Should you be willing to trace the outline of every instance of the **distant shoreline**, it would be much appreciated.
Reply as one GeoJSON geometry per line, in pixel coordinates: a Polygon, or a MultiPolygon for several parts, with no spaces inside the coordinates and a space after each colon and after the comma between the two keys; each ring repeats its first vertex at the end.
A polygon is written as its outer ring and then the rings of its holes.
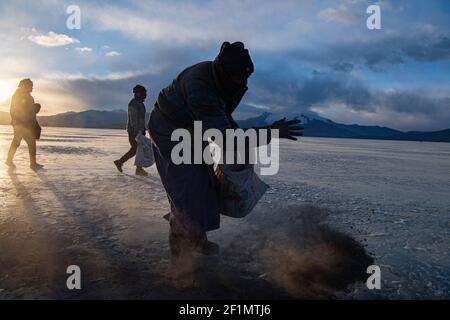
{"type": "MultiPolygon", "coordinates": [[[[299,117],[303,123],[305,136],[314,137],[365,139],[375,140],[410,141],[450,142],[450,128],[437,131],[410,131],[406,132],[387,127],[375,125],[341,124],[318,116],[313,114],[303,114],[296,116],[291,115],[292,118],[299,117]]],[[[38,120],[42,127],[73,128],[112,129],[125,129],[127,125],[127,112],[124,110],[87,110],[80,112],[67,112],[58,114],[51,116],[38,116],[38,120]]],[[[270,117],[275,118],[279,116],[266,112],[256,117],[235,121],[243,128],[260,127],[269,125],[271,122],[270,117]]],[[[10,124],[10,113],[0,112],[0,124],[10,124]]],[[[147,112],[145,123],[147,123],[150,116],[147,112]]]]}
{"type": "MultiPolygon", "coordinates": [[[[307,134],[303,137],[310,138],[314,138],[337,139],[344,139],[361,140],[384,141],[395,141],[418,142],[423,142],[444,143],[450,143],[450,141],[445,141],[423,140],[394,139],[384,138],[358,137],[344,137],[322,136],[312,136],[307,134]]],[[[99,127],[94,127],[86,126],[82,127],[76,126],[48,126],[42,125],[42,127],[49,128],[77,129],[81,129],[112,130],[118,130],[126,132],[126,128],[99,127]]],[[[6,126],[10,127],[10,124],[0,124],[0,126],[6,126]]],[[[43,133],[45,134],[45,130],[43,133]]],[[[301,142],[301,137],[300,140],[301,142]]]]}

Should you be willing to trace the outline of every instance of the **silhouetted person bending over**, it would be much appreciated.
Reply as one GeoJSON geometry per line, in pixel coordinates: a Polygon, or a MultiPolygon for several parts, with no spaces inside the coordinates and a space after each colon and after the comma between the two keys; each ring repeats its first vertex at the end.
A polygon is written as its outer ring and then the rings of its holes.
{"type": "MultiPolygon", "coordinates": [[[[119,171],[122,172],[122,167],[125,162],[136,155],[137,143],[135,139],[140,131],[145,136],[145,117],[146,111],[145,107],[144,102],[147,96],[146,88],[140,85],[136,85],[133,89],[134,97],[128,104],[128,114],[127,129],[129,141],[131,147],[128,152],[119,159],[114,161],[114,163],[119,171]]],[[[137,166],[135,171],[136,175],[146,176],[149,174],[141,167],[137,166]]]]}
{"type": "MultiPolygon", "coordinates": [[[[242,42],[224,42],[217,57],[212,61],[201,62],[185,69],[174,79],[172,83],[161,91],[151,113],[148,128],[152,140],[156,166],[169,199],[171,211],[169,215],[170,229],[169,241],[172,255],[178,257],[186,252],[196,252],[208,255],[218,253],[219,246],[207,239],[207,233],[220,227],[220,196],[217,192],[213,165],[204,162],[200,164],[188,163],[173,163],[172,158],[172,149],[180,142],[171,140],[172,133],[179,128],[188,129],[191,133],[194,129],[194,121],[202,121],[203,130],[216,129],[225,134],[226,130],[239,128],[232,115],[247,90],[247,80],[255,69],[249,53],[242,42]]],[[[282,119],[265,128],[268,129],[279,129],[279,138],[294,139],[303,134],[303,127],[299,126],[300,120],[286,121],[282,119]]],[[[259,136],[261,128],[256,128],[259,136]]]]}
{"type": "Polygon", "coordinates": [[[29,151],[30,161],[30,167],[34,170],[42,169],[43,165],[37,163],[36,158],[36,139],[39,139],[40,133],[40,128],[36,117],[36,113],[39,112],[40,106],[39,104],[35,104],[34,99],[31,95],[33,88],[33,82],[29,79],[24,79],[20,81],[18,88],[12,97],[10,111],[14,135],[7,157],[6,164],[11,167],[15,168],[13,161],[14,156],[23,138],[27,142],[29,151]]]}

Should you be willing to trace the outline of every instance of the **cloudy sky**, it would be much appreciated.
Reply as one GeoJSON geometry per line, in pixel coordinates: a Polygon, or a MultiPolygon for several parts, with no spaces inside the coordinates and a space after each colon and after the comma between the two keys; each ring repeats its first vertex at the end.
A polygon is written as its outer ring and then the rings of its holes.
{"type": "Polygon", "coordinates": [[[255,71],[249,82],[249,90],[235,118],[244,118],[267,111],[291,115],[312,111],[338,122],[382,125],[404,130],[438,130],[450,127],[450,0],[371,1],[367,0],[317,1],[307,0],[264,1],[225,0],[211,1],[81,1],[77,0],[15,1],[0,0],[0,111],[9,111],[9,97],[21,78],[30,77],[35,81],[34,98],[43,105],[43,113],[50,114],[88,109],[125,109],[130,98],[131,87],[140,82],[151,91],[146,105],[150,109],[158,92],[184,68],[197,62],[213,59],[223,41],[243,41],[249,49],[255,64],[255,71]],[[366,27],[367,7],[371,4],[380,4],[382,30],[370,30],[366,27]],[[81,8],[81,30],[70,30],[66,27],[67,7],[73,3],[81,8]]]}

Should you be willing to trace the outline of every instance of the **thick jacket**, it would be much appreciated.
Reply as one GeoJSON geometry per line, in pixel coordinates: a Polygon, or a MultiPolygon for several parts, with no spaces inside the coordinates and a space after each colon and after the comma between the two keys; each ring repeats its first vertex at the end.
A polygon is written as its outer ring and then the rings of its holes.
{"type": "MultiPolygon", "coordinates": [[[[232,114],[238,105],[247,90],[246,86],[233,100],[227,102],[222,98],[224,95],[212,61],[208,61],[199,63],[188,68],[183,71],[174,79],[172,83],[161,91],[155,104],[154,113],[160,113],[165,119],[171,123],[172,129],[163,129],[164,132],[158,132],[169,137],[173,128],[181,128],[192,129],[194,121],[202,121],[202,126],[203,130],[212,129],[217,129],[224,133],[226,129],[234,129],[239,128],[238,124],[233,120],[232,114]]],[[[271,138],[269,132],[268,137],[268,141],[260,141],[258,134],[258,145],[269,142],[271,138]]],[[[152,129],[149,124],[149,129],[152,129]]]]}
{"type": "Polygon", "coordinates": [[[145,117],[146,111],[144,103],[140,102],[134,98],[128,103],[128,113],[127,130],[130,134],[137,135],[138,131],[145,132],[145,117]]]}
{"type": "Polygon", "coordinates": [[[204,130],[211,128],[222,130],[229,128],[236,128],[237,126],[231,115],[245,93],[246,87],[233,103],[227,103],[221,98],[221,94],[214,68],[211,61],[199,63],[188,68],[181,72],[172,83],[160,92],[155,108],[159,110],[175,124],[179,127],[190,128],[194,121],[202,121],[202,125],[204,130]]]}
{"type": "Polygon", "coordinates": [[[232,102],[225,102],[222,88],[220,87],[213,62],[202,62],[186,69],[179,74],[172,83],[161,91],[156,102],[151,114],[148,128],[153,142],[153,147],[156,165],[164,187],[168,195],[171,211],[171,231],[177,233],[197,234],[219,228],[220,220],[220,204],[217,183],[212,165],[178,164],[172,162],[172,149],[179,143],[171,139],[172,132],[179,128],[191,130],[195,121],[202,121],[202,130],[217,129],[224,131],[228,128],[237,128],[238,126],[231,115],[239,103],[247,88],[244,88],[232,102]]]}
{"type": "Polygon", "coordinates": [[[22,126],[28,128],[33,128],[37,122],[36,117],[35,105],[34,98],[28,92],[18,89],[12,97],[11,101],[10,112],[11,118],[11,122],[13,126],[22,126]]]}

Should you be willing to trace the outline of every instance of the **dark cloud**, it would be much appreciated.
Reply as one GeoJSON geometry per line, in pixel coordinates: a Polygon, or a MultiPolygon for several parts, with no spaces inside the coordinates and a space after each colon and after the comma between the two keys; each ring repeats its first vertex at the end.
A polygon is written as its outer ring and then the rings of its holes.
{"type": "MultiPolygon", "coordinates": [[[[450,96],[446,97],[436,97],[425,92],[409,91],[398,91],[394,92],[380,93],[374,102],[388,109],[407,114],[429,116],[441,117],[449,114],[450,100],[450,96]]],[[[450,120],[447,125],[450,127],[450,120]]]]}
{"type": "MultiPolygon", "coordinates": [[[[195,49],[191,48],[176,47],[172,48],[162,46],[155,48],[147,46],[143,46],[136,50],[134,54],[129,54],[129,60],[125,61],[118,59],[114,60],[109,66],[109,69],[114,72],[108,76],[102,77],[90,77],[70,79],[59,79],[54,88],[47,88],[48,91],[70,96],[75,96],[82,104],[85,109],[125,109],[129,101],[133,94],[131,89],[137,84],[143,85],[148,89],[147,107],[151,108],[160,91],[172,81],[176,75],[189,65],[198,62],[195,57],[198,55],[195,49]]],[[[70,109],[74,106],[65,106],[66,108],[70,109]]],[[[212,54],[211,59],[215,57],[212,54]]]]}
{"type": "MultiPolygon", "coordinates": [[[[133,95],[132,89],[136,84],[140,84],[146,87],[148,91],[147,106],[152,106],[160,90],[169,83],[170,79],[168,75],[154,74],[148,73],[144,73],[124,78],[114,79],[88,78],[61,80],[59,82],[57,90],[60,94],[64,94],[76,96],[82,103],[85,109],[98,109],[102,110],[117,109],[125,109],[129,101],[133,95]]],[[[69,110],[73,106],[67,106],[69,110]]]]}
{"type": "Polygon", "coordinates": [[[283,110],[297,111],[299,112],[306,111],[315,104],[330,102],[341,102],[346,104],[351,108],[355,110],[360,110],[373,111],[373,107],[369,102],[373,100],[372,93],[365,87],[358,80],[346,75],[338,75],[322,73],[315,73],[312,77],[299,82],[275,77],[267,77],[263,75],[255,75],[256,79],[252,81],[253,86],[248,95],[247,101],[253,101],[258,104],[279,106],[283,110]]]}
{"type": "Polygon", "coordinates": [[[441,60],[450,60],[450,41],[448,36],[435,32],[414,31],[410,33],[403,33],[386,36],[372,43],[353,44],[348,48],[342,48],[342,53],[350,54],[352,51],[355,58],[360,57],[371,67],[381,64],[399,64],[404,63],[409,59],[426,62],[433,62],[441,60]]]}
{"type": "Polygon", "coordinates": [[[372,111],[372,107],[367,103],[372,99],[371,94],[368,89],[367,89],[349,77],[344,77],[338,78],[331,76],[321,76],[319,77],[314,77],[311,79],[300,85],[297,94],[297,99],[301,104],[309,107],[315,104],[331,101],[347,103],[346,104],[354,110],[365,110],[372,111]]]}
{"type": "Polygon", "coordinates": [[[350,72],[353,70],[354,66],[353,64],[346,62],[339,62],[332,64],[331,67],[334,70],[340,72],[350,72]]]}
{"type": "MultiPolygon", "coordinates": [[[[255,79],[252,80],[252,85],[244,102],[270,107],[270,111],[276,113],[297,114],[308,111],[314,106],[326,107],[331,106],[339,108],[342,106],[342,112],[353,111],[360,114],[367,113],[374,114],[381,118],[388,114],[395,114],[402,117],[398,122],[397,128],[409,130],[436,130],[450,127],[450,95],[442,94],[438,95],[424,90],[394,90],[386,91],[369,88],[360,80],[345,72],[317,73],[310,77],[297,82],[280,78],[275,71],[272,76],[255,74],[255,79]],[[408,123],[403,122],[407,117],[408,123]]],[[[250,110],[243,104],[241,111],[258,111],[262,113],[261,109],[257,110],[250,110]]],[[[390,123],[396,124],[395,119],[390,119],[390,123]]],[[[384,123],[373,123],[382,125],[384,123]]]]}
{"type": "Polygon", "coordinates": [[[383,67],[395,64],[402,64],[411,60],[425,62],[450,61],[450,34],[448,31],[422,27],[409,30],[401,33],[397,32],[393,33],[384,33],[377,35],[368,34],[366,38],[362,40],[361,39],[348,41],[345,40],[323,46],[320,50],[316,49],[309,50],[294,50],[290,52],[289,56],[294,58],[298,61],[313,63],[321,65],[326,61],[331,62],[330,66],[333,70],[347,72],[356,65],[361,66],[366,66],[374,70],[381,70],[383,67]]]}
{"type": "Polygon", "coordinates": [[[423,35],[413,36],[403,42],[400,48],[405,55],[414,59],[421,61],[429,61],[446,60],[450,60],[450,37],[447,35],[437,34],[439,35],[429,35],[431,36],[423,35]]]}

